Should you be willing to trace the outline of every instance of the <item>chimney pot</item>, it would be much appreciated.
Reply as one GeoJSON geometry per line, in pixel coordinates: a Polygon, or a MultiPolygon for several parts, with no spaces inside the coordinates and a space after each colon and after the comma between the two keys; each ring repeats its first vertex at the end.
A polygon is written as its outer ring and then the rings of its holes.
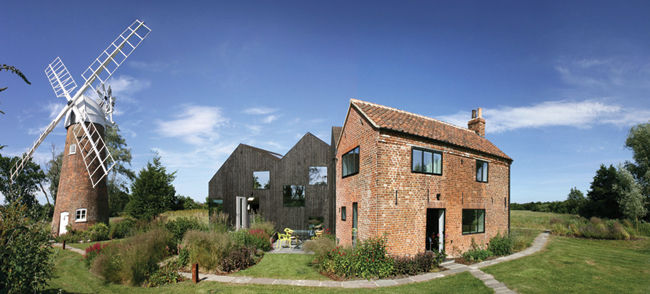
{"type": "Polygon", "coordinates": [[[476,118],[476,110],[472,110],[472,114],[471,118],[473,119],[476,118]]]}
{"type": "Polygon", "coordinates": [[[479,107],[477,111],[479,113],[477,115],[479,118],[482,117],[482,108],[479,107]]]}

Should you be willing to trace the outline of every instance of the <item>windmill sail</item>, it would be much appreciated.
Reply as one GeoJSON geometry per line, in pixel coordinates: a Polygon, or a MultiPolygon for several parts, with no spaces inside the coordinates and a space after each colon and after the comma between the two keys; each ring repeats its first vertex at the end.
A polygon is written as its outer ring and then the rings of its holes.
{"type": "Polygon", "coordinates": [[[45,71],[56,95],[60,97],[64,97],[68,100],[68,104],[32,145],[27,153],[23,157],[12,169],[11,178],[13,182],[33,153],[68,111],[72,110],[79,123],[73,129],[78,146],[81,150],[86,168],[94,187],[102,180],[115,165],[115,161],[108,151],[100,133],[92,122],[88,114],[86,102],[83,93],[89,88],[98,89],[92,85],[97,80],[102,86],[151,31],[143,22],[137,20],[126,29],[90,66],[82,75],[85,82],[72,98],[69,93],[76,88],[76,84],[59,58],[49,65],[45,71]]]}

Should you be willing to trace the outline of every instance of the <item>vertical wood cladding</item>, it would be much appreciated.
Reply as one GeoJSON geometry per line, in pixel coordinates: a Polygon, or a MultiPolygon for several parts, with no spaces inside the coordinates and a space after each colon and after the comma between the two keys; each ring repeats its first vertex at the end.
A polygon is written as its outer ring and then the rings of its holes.
{"type": "MultiPolygon", "coordinates": [[[[77,123],[68,127],[60,178],[54,212],[51,232],[55,235],[59,234],[59,228],[60,216],[62,212],[69,212],[69,218],[68,223],[76,230],[86,230],[95,223],[102,222],[108,225],[109,221],[109,214],[107,188],[106,177],[104,177],[94,188],[83,161],[80,145],[76,147],[76,154],[69,155],[70,145],[76,144],[73,128],[79,127],[77,123]],[[75,217],[77,209],[87,209],[86,217],[86,221],[75,222],[75,217]]],[[[104,127],[98,124],[95,124],[99,134],[104,134],[104,127]]],[[[99,167],[99,162],[95,161],[91,168],[93,170],[99,167]]],[[[100,156],[105,157],[105,150],[100,156]]],[[[99,151],[104,146],[98,146],[99,151]]],[[[92,147],[88,146],[85,148],[89,149],[92,147]]]]}
{"type": "Polygon", "coordinates": [[[330,146],[308,132],[287,154],[280,159],[267,151],[246,145],[240,144],[225,162],[209,182],[209,198],[223,200],[224,212],[228,213],[231,223],[235,223],[236,213],[235,196],[256,197],[260,200],[260,214],[265,218],[275,223],[276,230],[280,231],[288,227],[294,229],[308,229],[308,217],[324,217],[324,228],[333,228],[332,217],[329,209],[332,205],[333,199],[330,174],[332,159],[330,146]],[[306,189],[305,207],[283,207],[283,185],[303,185],[306,189]],[[328,181],[327,186],[309,185],[309,166],[324,166],[328,168],[328,181]],[[270,189],[253,189],[253,171],[270,171],[270,189]]]}
{"type": "Polygon", "coordinates": [[[352,203],[357,202],[359,211],[358,232],[360,240],[377,236],[386,236],[389,253],[396,255],[412,255],[425,250],[427,208],[445,208],[445,250],[449,255],[456,256],[469,249],[472,238],[478,244],[485,244],[499,232],[503,233],[509,231],[509,172],[511,160],[434,140],[390,130],[375,128],[369,120],[351,105],[336,154],[336,201],[337,237],[342,244],[351,244],[352,232],[352,223],[350,215],[352,203]],[[413,146],[442,152],[442,175],[411,173],[411,151],[413,146]],[[485,233],[462,235],[462,209],[485,209],[485,233]],[[358,146],[360,147],[360,159],[359,174],[341,178],[341,155],[358,146]],[[489,162],[488,183],[476,182],[476,159],[489,162]],[[347,207],[348,216],[346,221],[341,221],[341,207],[347,207]],[[437,194],[441,194],[440,201],[435,200],[437,194]]]}

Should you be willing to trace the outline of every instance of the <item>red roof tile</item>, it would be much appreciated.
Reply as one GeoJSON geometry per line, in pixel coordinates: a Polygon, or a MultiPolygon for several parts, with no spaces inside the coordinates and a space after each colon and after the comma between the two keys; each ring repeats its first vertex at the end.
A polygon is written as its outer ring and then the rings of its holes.
{"type": "Polygon", "coordinates": [[[377,128],[386,129],[419,136],[482,152],[510,160],[513,160],[488,140],[480,136],[471,130],[431,118],[384,106],[351,98],[350,103],[357,109],[377,128]]]}

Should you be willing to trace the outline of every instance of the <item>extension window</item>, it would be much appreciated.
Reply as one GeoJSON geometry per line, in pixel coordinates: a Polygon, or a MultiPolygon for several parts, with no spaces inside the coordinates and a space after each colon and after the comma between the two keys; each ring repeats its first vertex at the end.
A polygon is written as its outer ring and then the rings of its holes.
{"type": "Polygon", "coordinates": [[[357,174],[359,171],[359,146],[342,155],[342,177],[345,177],[357,174]]]}

